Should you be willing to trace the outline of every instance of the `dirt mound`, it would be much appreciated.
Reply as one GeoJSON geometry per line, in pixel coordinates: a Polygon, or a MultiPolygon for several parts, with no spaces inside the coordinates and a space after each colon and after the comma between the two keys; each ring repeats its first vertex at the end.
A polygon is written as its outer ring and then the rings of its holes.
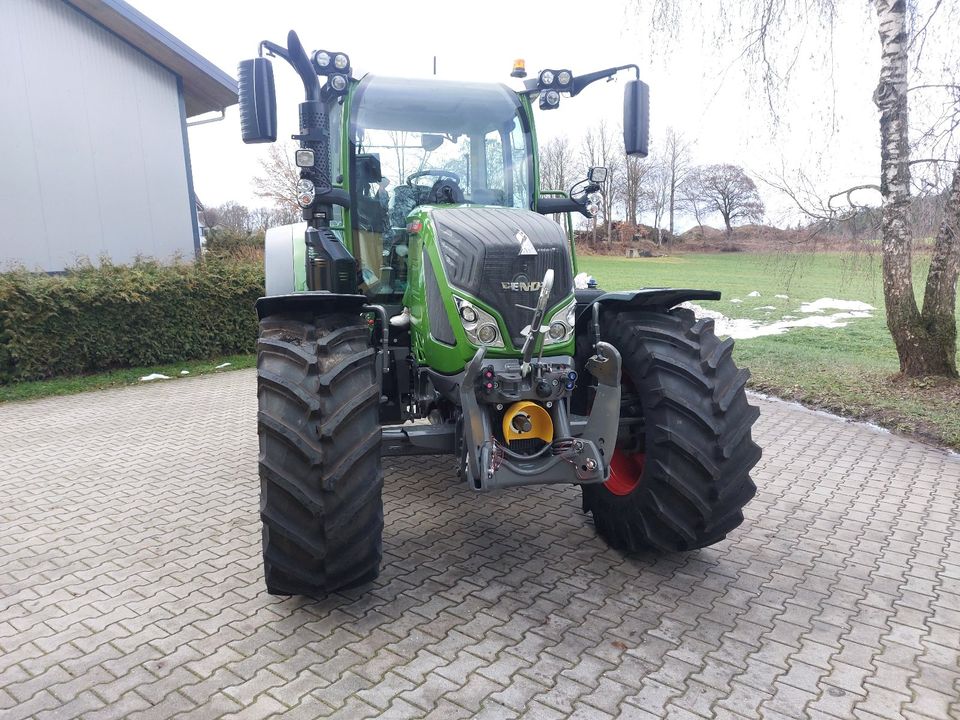
{"type": "Polygon", "coordinates": [[[703,226],[695,226],[680,234],[679,239],[685,242],[699,242],[703,241],[710,242],[720,241],[726,239],[726,234],[724,230],[717,229],[710,226],[705,225],[703,226]]]}

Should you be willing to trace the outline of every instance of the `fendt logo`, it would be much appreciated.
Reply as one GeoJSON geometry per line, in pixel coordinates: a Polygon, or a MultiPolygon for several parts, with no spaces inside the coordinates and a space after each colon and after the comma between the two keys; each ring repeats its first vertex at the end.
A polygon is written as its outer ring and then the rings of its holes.
{"type": "Polygon", "coordinates": [[[501,282],[502,289],[518,292],[532,292],[539,291],[542,285],[542,281],[524,281],[501,282]]]}

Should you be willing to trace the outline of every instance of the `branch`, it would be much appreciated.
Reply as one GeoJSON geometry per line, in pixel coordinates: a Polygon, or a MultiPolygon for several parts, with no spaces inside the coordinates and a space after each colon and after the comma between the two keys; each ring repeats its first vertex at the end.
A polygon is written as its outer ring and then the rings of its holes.
{"type": "Polygon", "coordinates": [[[828,211],[835,212],[831,202],[837,197],[845,196],[848,204],[852,210],[865,208],[870,206],[859,205],[853,202],[852,198],[852,194],[859,190],[870,189],[881,193],[881,188],[875,184],[861,184],[833,194],[828,197],[827,204],[828,211]]]}
{"type": "Polygon", "coordinates": [[[942,84],[924,84],[908,87],[907,92],[925,89],[943,89],[960,90],[960,85],[956,84],[949,84],[946,83],[942,84]]]}
{"type": "Polygon", "coordinates": [[[926,158],[922,159],[915,159],[908,161],[909,165],[924,163],[932,163],[936,164],[943,163],[960,163],[960,160],[956,160],[947,158],[926,158]]]}

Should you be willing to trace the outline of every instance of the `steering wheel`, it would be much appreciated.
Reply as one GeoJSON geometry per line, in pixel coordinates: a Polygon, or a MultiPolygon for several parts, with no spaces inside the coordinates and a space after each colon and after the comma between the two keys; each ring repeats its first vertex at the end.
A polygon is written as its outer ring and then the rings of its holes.
{"type": "Polygon", "coordinates": [[[414,186],[413,180],[423,177],[429,176],[441,179],[449,179],[459,185],[461,178],[457,173],[441,169],[429,168],[409,175],[406,179],[407,185],[414,186]]]}

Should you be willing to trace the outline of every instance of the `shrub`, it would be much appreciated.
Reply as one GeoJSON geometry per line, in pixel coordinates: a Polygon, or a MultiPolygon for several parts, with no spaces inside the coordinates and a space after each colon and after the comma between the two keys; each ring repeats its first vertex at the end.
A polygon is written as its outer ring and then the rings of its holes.
{"type": "Polygon", "coordinates": [[[215,228],[209,230],[205,240],[206,253],[221,257],[250,257],[252,253],[263,253],[265,233],[261,231],[250,233],[238,231],[227,228],[215,228]]]}
{"type": "Polygon", "coordinates": [[[257,331],[254,303],[264,290],[263,264],[215,257],[193,264],[178,263],[168,267],[151,261],[139,261],[130,266],[115,266],[103,261],[100,267],[79,266],[60,276],[51,276],[20,271],[0,275],[0,383],[93,372],[122,367],[144,366],[254,351],[257,331]]]}

